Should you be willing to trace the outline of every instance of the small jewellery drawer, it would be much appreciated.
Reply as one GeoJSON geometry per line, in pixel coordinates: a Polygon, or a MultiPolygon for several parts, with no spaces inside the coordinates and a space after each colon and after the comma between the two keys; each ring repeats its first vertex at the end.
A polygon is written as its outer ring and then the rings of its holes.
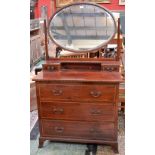
{"type": "Polygon", "coordinates": [[[92,103],[74,103],[68,102],[64,103],[58,102],[41,102],[40,105],[40,114],[41,118],[53,119],[70,120],[75,120],[94,121],[98,121],[102,120],[107,121],[114,121],[114,106],[111,104],[107,105],[96,103],[98,104],[92,103]]]}
{"type": "Polygon", "coordinates": [[[75,84],[77,85],[69,84],[41,84],[39,85],[40,99],[43,100],[60,100],[79,101],[86,101],[90,100],[91,101],[104,101],[111,102],[115,101],[115,93],[116,89],[115,85],[109,84],[80,84],[82,85],[75,84]]]}
{"type": "Polygon", "coordinates": [[[65,121],[47,120],[43,120],[41,121],[42,125],[42,136],[49,136],[55,138],[53,137],[57,137],[66,138],[64,137],[71,138],[90,139],[97,139],[110,140],[114,139],[114,123],[104,123],[88,122],[70,121],[65,121]]]}

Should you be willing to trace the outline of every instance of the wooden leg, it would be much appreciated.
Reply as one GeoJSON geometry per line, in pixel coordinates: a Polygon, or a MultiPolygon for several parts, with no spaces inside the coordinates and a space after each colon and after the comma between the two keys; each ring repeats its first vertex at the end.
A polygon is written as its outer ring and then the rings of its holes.
{"type": "Polygon", "coordinates": [[[90,152],[87,150],[86,149],[85,155],[90,155],[90,152]]]}
{"type": "Polygon", "coordinates": [[[97,149],[97,145],[95,144],[89,144],[87,145],[88,151],[87,149],[85,155],[96,155],[97,149]]]}
{"type": "Polygon", "coordinates": [[[111,144],[112,150],[113,148],[114,153],[119,153],[118,148],[118,143],[113,143],[115,144],[111,144]]]}
{"type": "Polygon", "coordinates": [[[124,108],[121,108],[121,110],[124,114],[125,112],[125,102],[121,102],[121,106],[124,108]]]}
{"type": "Polygon", "coordinates": [[[44,139],[40,137],[39,140],[39,146],[37,147],[42,148],[45,140],[44,139]]]}

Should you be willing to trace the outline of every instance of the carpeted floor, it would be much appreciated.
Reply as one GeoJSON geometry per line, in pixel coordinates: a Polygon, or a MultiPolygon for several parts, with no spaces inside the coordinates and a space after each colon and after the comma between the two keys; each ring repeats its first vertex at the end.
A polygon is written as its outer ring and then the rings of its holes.
{"type": "MultiPolygon", "coordinates": [[[[44,144],[44,147],[40,149],[38,147],[38,139],[39,135],[37,135],[37,137],[32,140],[30,140],[30,155],[85,155],[85,150],[87,149],[86,145],[79,144],[63,143],[58,143],[46,141],[44,144]]],[[[123,114],[120,114],[119,119],[118,136],[119,154],[115,154],[111,148],[112,147],[108,146],[98,145],[97,152],[97,154],[95,155],[125,155],[125,119],[123,114]]]]}

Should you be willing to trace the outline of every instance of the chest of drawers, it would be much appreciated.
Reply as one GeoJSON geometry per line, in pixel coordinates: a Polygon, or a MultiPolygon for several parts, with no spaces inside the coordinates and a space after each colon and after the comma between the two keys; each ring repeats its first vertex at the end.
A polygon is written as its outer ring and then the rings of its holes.
{"type": "Polygon", "coordinates": [[[119,87],[119,83],[121,80],[120,74],[117,72],[62,72],[64,71],[54,72],[43,71],[34,78],[36,82],[36,87],[38,108],[40,136],[39,141],[39,147],[42,147],[45,140],[57,141],[82,143],[91,144],[106,144],[111,145],[116,153],[118,148],[117,137],[117,119],[118,121],[117,112],[118,93],[119,87]]]}

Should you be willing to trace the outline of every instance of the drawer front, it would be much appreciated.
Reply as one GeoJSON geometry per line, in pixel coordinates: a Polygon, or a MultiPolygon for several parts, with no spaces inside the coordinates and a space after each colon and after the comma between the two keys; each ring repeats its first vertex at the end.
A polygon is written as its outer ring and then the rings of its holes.
{"type": "Polygon", "coordinates": [[[100,85],[94,85],[90,84],[86,85],[73,85],[69,84],[65,85],[61,84],[40,84],[39,89],[40,95],[40,99],[43,100],[60,100],[79,101],[100,101],[111,102],[115,101],[115,95],[116,89],[115,85],[100,85]]]}
{"type": "Polygon", "coordinates": [[[91,103],[71,103],[65,102],[67,103],[55,102],[42,102],[40,103],[41,111],[40,109],[41,118],[57,119],[70,120],[75,120],[96,121],[114,121],[114,106],[111,104],[107,105],[91,103]]]}
{"type": "Polygon", "coordinates": [[[111,140],[115,139],[114,134],[114,124],[112,123],[101,123],[91,122],[67,121],[63,121],[47,120],[43,120],[41,121],[42,125],[42,136],[52,137],[69,138],[89,139],[97,140],[98,139],[107,140],[111,140]]]}

